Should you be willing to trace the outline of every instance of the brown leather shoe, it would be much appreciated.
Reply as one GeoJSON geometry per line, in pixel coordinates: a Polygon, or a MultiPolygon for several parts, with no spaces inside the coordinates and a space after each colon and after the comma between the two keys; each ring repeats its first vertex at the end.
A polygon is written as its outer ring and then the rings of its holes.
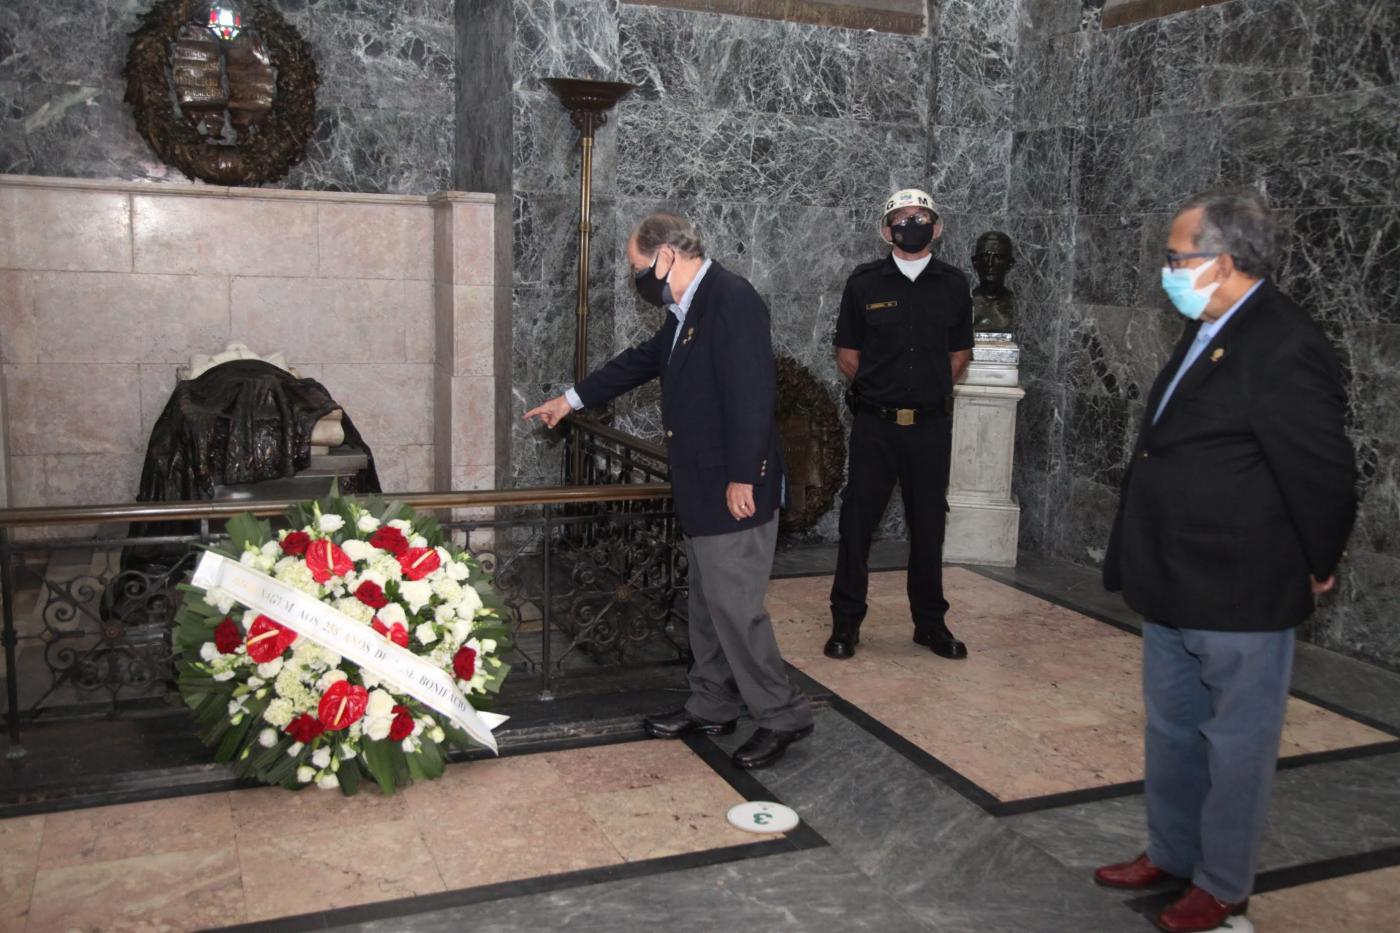
{"type": "Polygon", "coordinates": [[[1169,933],[1206,933],[1220,928],[1228,918],[1244,914],[1247,910],[1248,900],[1232,904],[1222,902],[1204,889],[1191,885],[1183,896],[1161,913],[1156,920],[1158,928],[1169,933]]]}
{"type": "Polygon", "coordinates": [[[1170,874],[1152,863],[1145,853],[1130,861],[1103,866],[1097,869],[1094,874],[1094,881],[1102,886],[1125,889],[1147,889],[1170,883],[1183,883],[1185,879],[1170,874]]]}

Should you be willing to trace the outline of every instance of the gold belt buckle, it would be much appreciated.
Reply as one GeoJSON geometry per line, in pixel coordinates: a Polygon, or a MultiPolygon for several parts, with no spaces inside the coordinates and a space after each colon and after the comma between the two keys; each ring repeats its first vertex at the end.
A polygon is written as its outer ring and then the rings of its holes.
{"type": "Polygon", "coordinates": [[[910,426],[914,424],[916,411],[913,409],[896,409],[896,424],[900,426],[910,426]]]}

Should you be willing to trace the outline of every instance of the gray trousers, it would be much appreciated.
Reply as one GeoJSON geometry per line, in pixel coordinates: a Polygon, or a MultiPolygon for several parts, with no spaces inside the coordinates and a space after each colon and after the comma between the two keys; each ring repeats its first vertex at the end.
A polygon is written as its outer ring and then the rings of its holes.
{"type": "Polygon", "coordinates": [[[1186,878],[1224,902],[1238,902],[1247,898],[1253,889],[1256,860],[1275,771],[1290,682],[1295,631],[1234,633],[1173,628],[1148,622],[1143,627],[1143,675],[1146,712],[1146,796],[1149,830],[1148,856],[1155,866],[1186,878]]]}
{"type": "Polygon", "coordinates": [[[812,724],[812,714],[807,699],[789,681],[763,601],[771,572],[779,522],[776,517],[765,525],[727,534],[686,538],[689,571],[689,636],[694,662],[689,674],[690,697],[685,707],[693,716],[712,721],[733,721],[746,705],[758,726],[776,730],[796,730],[812,724]]]}

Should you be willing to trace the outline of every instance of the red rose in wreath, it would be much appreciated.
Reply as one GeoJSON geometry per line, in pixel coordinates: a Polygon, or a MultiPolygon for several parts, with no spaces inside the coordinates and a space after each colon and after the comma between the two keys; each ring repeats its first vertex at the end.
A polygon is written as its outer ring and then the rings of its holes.
{"type": "Polygon", "coordinates": [[[325,727],[319,719],[308,714],[303,713],[290,722],[286,728],[287,733],[296,741],[304,744],[312,742],[325,731],[325,727]]]}
{"type": "Polygon", "coordinates": [[[464,646],[458,650],[453,659],[453,670],[457,677],[462,680],[470,681],[475,672],[477,652],[470,647],[464,646]]]}
{"type": "Polygon", "coordinates": [[[407,539],[399,529],[391,526],[383,526],[377,530],[368,542],[373,546],[388,552],[397,557],[409,549],[409,543],[407,539]]]}
{"type": "Polygon", "coordinates": [[[388,738],[393,741],[401,741],[411,735],[415,724],[410,710],[402,705],[397,705],[392,708],[394,717],[391,723],[388,738]]]}
{"type": "Polygon", "coordinates": [[[371,620],[371,628],[379,634],[385,636],[393,643],[402,647],[407,647],[409,642],[409,636],[407,628],[402,623],[394,623],[392,627],[386,626],[376,617],[371,620]]]}
{"type": "Polygon", "coordinates": [[[419,580],[438,569],[441,564],[441,560],[435,548],[410,548],[398,557],[404,576],[410,580],[419,580]]]}
{"type": "Polygon", "coordinates": [[[300,556],[306,553],[312,539],[307,532],[298,530],[289,533],[281,540],[281,549],[285,556],[300,556]]]}
{"type": "Polygon", "coordinates": [[[230,618],[226,617],[216,628],[214,632],[214,638],[215,646],[221,654],[233,654],[243,641],[243,635],[236,623],[230,618]]]}
{"type": "Polygon", "coordinates": [[[363,716],[368,702],[368,692],[364,687],[352,684],[347,679],[335,682],[325,693],[318,706],[318,718],[328,731],[338,731],[347,728],[363,716]]]}
{"type": "Polygon", "coordinates": [[[259,615],[250,627],[247,640],[247,651],[250,658],[260,664],[269,662],[282,656],[283,652],[297,640],[297,633],[264,615],[259,615]]]}
{"type": "Polygon", "coordinates": [[[354,592],[355,597],[364,604],[375,610],[382,608],[387,605],[389,601],[380,586],[372,581],[366,580],[360,584],[354,592]]]}
{"type": "Polygon", "coordinates": [[[333,576],[344,576],[354,567],[353,562],[338,545],[328,539],[320,539],[310,545],[306,554],[306,563],[314,579],[319,583],[325,583],[333,576]]]}

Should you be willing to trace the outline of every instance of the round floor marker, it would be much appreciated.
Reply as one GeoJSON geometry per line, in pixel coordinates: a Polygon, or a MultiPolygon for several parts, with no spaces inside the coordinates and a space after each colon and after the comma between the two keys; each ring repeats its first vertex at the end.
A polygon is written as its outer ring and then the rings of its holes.
{"type": "Polygon", "coordinates": [[[745,831],[762,834],[787,832],[795,828],[799,823],[799,817],[795,811],[784,805],[771,802],[751,801],[732,807],[727,814],[728,821],[734,826],[745,831]]]}

